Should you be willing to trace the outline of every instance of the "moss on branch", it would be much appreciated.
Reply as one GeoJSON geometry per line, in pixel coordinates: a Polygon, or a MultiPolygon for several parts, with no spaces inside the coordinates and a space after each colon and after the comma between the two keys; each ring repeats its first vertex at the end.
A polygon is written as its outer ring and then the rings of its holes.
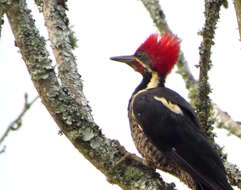
{"type": "MultiPolygon", "coordinates": [[[[48,32],[51,45],[57,64],[59,77],[61,81],[62,86],[68,89],[70,93],[76,100],[79,104],[83,106],[86,105],[85,109],[86,109],[86,113],[90,112],[90,108],[86,104],[83,104],[83,101],[86,99],[81,91],[83,87],[80,74],[78,72],[76,60],[74,55],[72,51],[76,46],[76,39],[74,33],[71,29],[69,25],[69,20],[66,14],[66,7],[64,1],[56,0],[55,1],[43,0],[42,3],[39,3],[43,12],[45,22],[48,32]]],[[[91,117],[91,115],[88,116],[91,117]]]]}
{"type": "MultiPolygon", "coordinates": [[[[96,167],[105,174],[110,182],[117,184],[124,189],[151,190],[169,190],[174,189],[173,185],[169,185],[163,181],[158,173],[153,169],[144,165],[140,159],[133,159],[133,156],[128,156],[123,160],[123,156],[130,154],[117,142],[119,141],[109,139],[104,136],[99,128],[95,123],[92,117],[89,117],[90,114],[86,108],[87,102],[84,97],[80,102],[76,102],[76,98],[72,93],[71,89],[61,85],[51,64],[50,58],[45,46],[45,40],[40,36],[39,32],[35,26],[34,21],[30,13],[30,10],[27,9],[25,0],[9,0],[2,5],[6,13],[15,37],[16,43],[19,48],[33,81],[42,101],[62,131],[79,151],[96,167]]],[[[82,93],[82,88],[79,88],[81,95],[82,93]]]]}
{"type": "Polygon", "coordinates": [[[196,108],[200,123],[208,136],[213,142],[214,140],[214,134],[212,133],[214,121],[213,115],[212,113],[213,109],[209,94],[211,90],[208,80],[208,71],[210,70],[211,66],[211,48],[214,44],[214,38],[216,26],[219,16],[220,9],[223,4],[223,1],[212,1],[206,0],[205,3],[205,23],[204,27],[202,31],[203,40],[199,49],[200,59],[199,63],[200,69],[199,78],[198,91],[198,95],[196,99],[196,108]]]}

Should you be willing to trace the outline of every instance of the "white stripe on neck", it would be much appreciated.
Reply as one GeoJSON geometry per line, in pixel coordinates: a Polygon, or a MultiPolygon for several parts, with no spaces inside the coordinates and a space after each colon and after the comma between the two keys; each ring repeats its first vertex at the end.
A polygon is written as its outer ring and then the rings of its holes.
{"type": "Polygon", "coordinates": [[[159,77],[157,73],[158,72],[152,72],[152,76],[150,82],[146,85],[148,86],[144,89],[148,89],[158,87],[159,83],[159,77]]]}
{"type": "Polygon", "coordinates": [[[154,71],[147,65],[140,60],[141,59],[135,58],[137,62],[139,62],[142,66],[143,67],[149,72],[152,73],[151,79],[147,85],[145,89],[144,89],[140,91],[146,90],[152,88],[158,87],[159,83],[159,78],[158,73],[154,71]]]}

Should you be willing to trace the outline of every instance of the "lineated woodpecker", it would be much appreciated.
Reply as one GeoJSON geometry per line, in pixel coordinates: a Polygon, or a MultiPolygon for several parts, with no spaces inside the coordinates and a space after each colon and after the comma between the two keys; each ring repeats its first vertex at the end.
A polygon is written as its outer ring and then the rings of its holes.
{"type": "Polygon", "coordinates": [[[165,87],[165,79],[172,69],[177,61],[179,55],[180,43],[179,39],[175,36],[165,32],[163,36],[159,38],[158,34],[152,34],[136,51],[132,56],[120,56],[111,58],[112,60],[126,63],[143,76],[143,80],[135,90],[129,102],[128,112],[132,136],[136,146],[141,155],[149,162],[160,168],[164,164],[173,163],[191,176],[196,190],[232,190],[232,187],[228,184],[223,164],[217,153],[203,132],[195,112],[188,102],[177,93],[169,88],[165,87]]]}

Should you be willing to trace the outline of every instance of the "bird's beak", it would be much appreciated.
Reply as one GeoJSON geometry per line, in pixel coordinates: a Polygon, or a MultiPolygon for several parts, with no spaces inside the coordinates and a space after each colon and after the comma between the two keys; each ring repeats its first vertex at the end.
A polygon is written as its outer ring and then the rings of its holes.
{"type": "Polygon", "coordinates": [[[116,61],[125,63],[131,66],[132,66],[132,64],[135,60],[135,56],[131,55],[129,56],[120,56],[112,57],[109,59],[116,61]]]}

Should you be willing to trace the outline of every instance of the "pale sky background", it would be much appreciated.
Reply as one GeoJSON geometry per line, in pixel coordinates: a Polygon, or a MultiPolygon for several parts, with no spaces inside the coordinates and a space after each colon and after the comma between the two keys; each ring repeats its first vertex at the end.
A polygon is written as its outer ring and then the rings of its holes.
{"type": "MultiPolygon", "coordinates": [[[[127,116],[127,109],[128,101],[134,89],[142,78],[131,69],[123,64],[110,61],[111,56],[132,54],[135,50],[149,35],[157,30],[141,2],[136,0],[111,0],[95,1],[69,1],[69,18],[78,39],[78,47],[74,52],[77,59],[79,71],[84,81],[84,91],[91,105],[95,120],[102,129],[104,134],[108,137],[119,140],[130,152],[137,153],[131,138],[127,116]]],[[[118,186],[109,184],[104,176],[83,158],[66,138],[58,135],[58,128],[39,99],[24,118],[22,128],[16,133],[12,132],[3,144],[7,146],[6,152],[0,155],[0,190],[12,190],[17,189],[26,190],[59,189],[57,190],[92,189],[118,190],[118,186]]],[[[216,43],[212,52],[213,67],[210,73],[210,81],[213,92],[211,96],[216,103],[236,120],[241,120],[240,107],[241,107],[240,72],[241,50],[236,19],[232,2],[231,1],[228,9],[222,8],[215,39],[216,43]]],[[[29,93],[30,100],[35,97],[36,93],[18,49],[14,45],[14,40],[7,21],[5,18],[0,45],[1,62],[0,77],[1,94],[0,103],[0,135],[5,130],[7,126],[21,111],[24,101],[23,97],[25,92],[29,93]]],[[[182,40],[181,47],[193,73],[198,77],[198,70],[194,65],[198,64],[199,57],[198,50],[201,38],[197,34],[203,26],[203,18],[204,5],[199,1],[188,0],[184,1],[174,0],[168,0],[161,3],[171,28],[182,40]]],[[[240,140],[228,137],[226,131],[217,129],[218,135],[217,141],[229,154],[228,159],[241,167],[240,140]]],[[[174,69],[167,81],[167,86],[173,89],[186,98],[187,94],[183,81],[174,69]]],[[[41,30],[41,34],[47,38],[47,33],[43,23],[43,19],[32,1],[27,0],[33,12],[37,24],[41,30]]],[[[173,181],[173,178],[166,176],[166,181],[173,181]]],[[[178,186],[181,190],[187,187],[178,186]]]]}

